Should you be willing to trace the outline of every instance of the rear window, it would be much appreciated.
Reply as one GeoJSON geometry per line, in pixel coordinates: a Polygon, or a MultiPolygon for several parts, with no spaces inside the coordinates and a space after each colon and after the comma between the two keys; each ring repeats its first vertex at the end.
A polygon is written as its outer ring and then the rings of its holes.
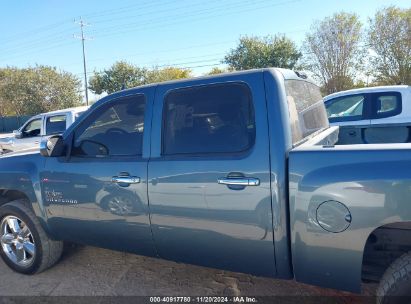
{"type": "Polygon", "coordinates": [[[319,88],[315,85],[309,82],[301,80],[285,80],[285,87],[289,111],[293,144],[298,142],[317,131],[328,127],[329,125],[327,115],[319,88]]]}
{"type": "Polygon", "coordinates": [[[66,115],[64,114],[65,115],[52,116],[47,118],[46,123],[46,135],[50,135],[62,133],[65,131],[66,127],[66,115]]]}
{"type": "Polygon", "coordinates": [[[376,96],[376,118],[384,118],[394,116],[400,114],[402,110],[401,95],[401,94],[397,92],[392,92],[394,93],[382,93],[377,95],[379,96],[376,96]]]}
{"type": "Polygon", "coordinates": [[[217,84],[173,90],[165,97],[164,114],[163,155],[190,154],[229,153],[243,152],[248,149],[254,144],[255,136],[255,126],[253,105],[249,88],[244,83],[229,83],[225,84],[217,84]]]}

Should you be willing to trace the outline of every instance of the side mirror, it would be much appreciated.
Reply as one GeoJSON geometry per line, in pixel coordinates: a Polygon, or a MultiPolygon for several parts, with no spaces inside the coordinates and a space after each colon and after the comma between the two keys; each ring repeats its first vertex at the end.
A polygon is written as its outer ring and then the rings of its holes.
{"type": "Polygon", "coordinates": [[[22,131],[21,133],[19,130],[14,130],[13,133],[15,137],[15,138],[20,139],[23,137],[22,131]]]}
{"type": "Polygon", "coordinates": [[[40,146],[40,154],[46,157],[54,157],[63,156],[65,147],[63,138],[61,135],[57,135],[51,137],[46,140],[41,141],[40,146]]]}

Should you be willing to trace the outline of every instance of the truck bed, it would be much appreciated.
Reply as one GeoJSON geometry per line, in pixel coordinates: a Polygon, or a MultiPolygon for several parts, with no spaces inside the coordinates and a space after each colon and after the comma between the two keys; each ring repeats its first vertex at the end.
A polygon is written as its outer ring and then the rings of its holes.
{"type": "Polygon", "coordinates": [[[289,171],[289,203],[292,257],[296,280],[324,285],[324,277],[327,277],[326,286],[358,292],[361,281],[361,271],[364,247],[370,234],[377,228],[389,224],[411,220],[411,210],[409,206],[411,183],[411,144],[367,144],[335,145],[338,129],[333,127],[321,133],[291,150],[288,157],[289,171]]]}

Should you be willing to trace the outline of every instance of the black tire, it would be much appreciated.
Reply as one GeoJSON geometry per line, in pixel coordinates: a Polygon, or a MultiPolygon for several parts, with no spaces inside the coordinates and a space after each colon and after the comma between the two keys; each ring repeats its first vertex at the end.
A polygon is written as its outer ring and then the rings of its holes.
{"type": "Polygon", "coordinates": [[[380,282],[379,286],[377,290],[377,304],[388,304],[411,303],[411,252],[407,252],[409,253],[404,254],[393,262],[385,272],[380,282]]]}
{"type": "MultiPolygon", "coordinates": [[[[5,204],[0,207],[0,223],[2,223],[4,218],[12,216],[19,218],[26,224],[30,231],[35,245],[35,253],[29,265],[21,266],[17,264],[7,256],[1,245],[0,247],[0,254],[4,262],[11,268],[19,273],[28,274],[32,274],[39,273],[54,265],[60,259],[63,249],[63,242],[54,240],[48,237],[35,214],[33,212],[28,206],[28,201],[20,199],[5,204]]],[[[0,236],[3,236],[3,231],[0,231],[0,236]]]]}

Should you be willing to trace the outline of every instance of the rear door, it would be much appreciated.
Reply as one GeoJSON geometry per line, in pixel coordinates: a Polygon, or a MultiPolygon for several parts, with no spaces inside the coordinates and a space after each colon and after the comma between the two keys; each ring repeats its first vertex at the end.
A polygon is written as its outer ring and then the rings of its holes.
{"type": "Polygon", "coordinates": [[[370,95],[365,93],[355,94],[335,98],[326,101],[325,104],[330,125],[336,125],[340,126],[339,137],[339,144],[359,144],[364,142],[364,130],[370,126],[371,122],[370,116],[371,114],[371,104],[370,95]]]}
{"type": "Polygon", "coordinates": [[[207,80],[199,80],[159,86],[156,94],[153,118],[151,156],[148,166],[148,187],[152,229],[157,248],[161,257],[178,261],[262,275],[274,276],[275,269],[270,190],[268,126],[263,78],[263,73],[251,73],[207,80]]]}
{"type": "Polygon", "coordinates": [[[402,114],[403,110],[402,95],[400,92],[391,91],[393,92],[377,92],[371,94],[372,104],[371,127],[365,131],[365,141],[368,143],[402,143],[410,141],[410,127],[411,123],[409,117],[402,114]]]}
{"type": "Polygon", "coordinates": [[[65,133],[64,132],[67,127],[68,114],[66,113],[62,113],[60,114],[56,114],[48,116],[45,116],[44,127],[44,136],[48,136],[65,133]]]}

